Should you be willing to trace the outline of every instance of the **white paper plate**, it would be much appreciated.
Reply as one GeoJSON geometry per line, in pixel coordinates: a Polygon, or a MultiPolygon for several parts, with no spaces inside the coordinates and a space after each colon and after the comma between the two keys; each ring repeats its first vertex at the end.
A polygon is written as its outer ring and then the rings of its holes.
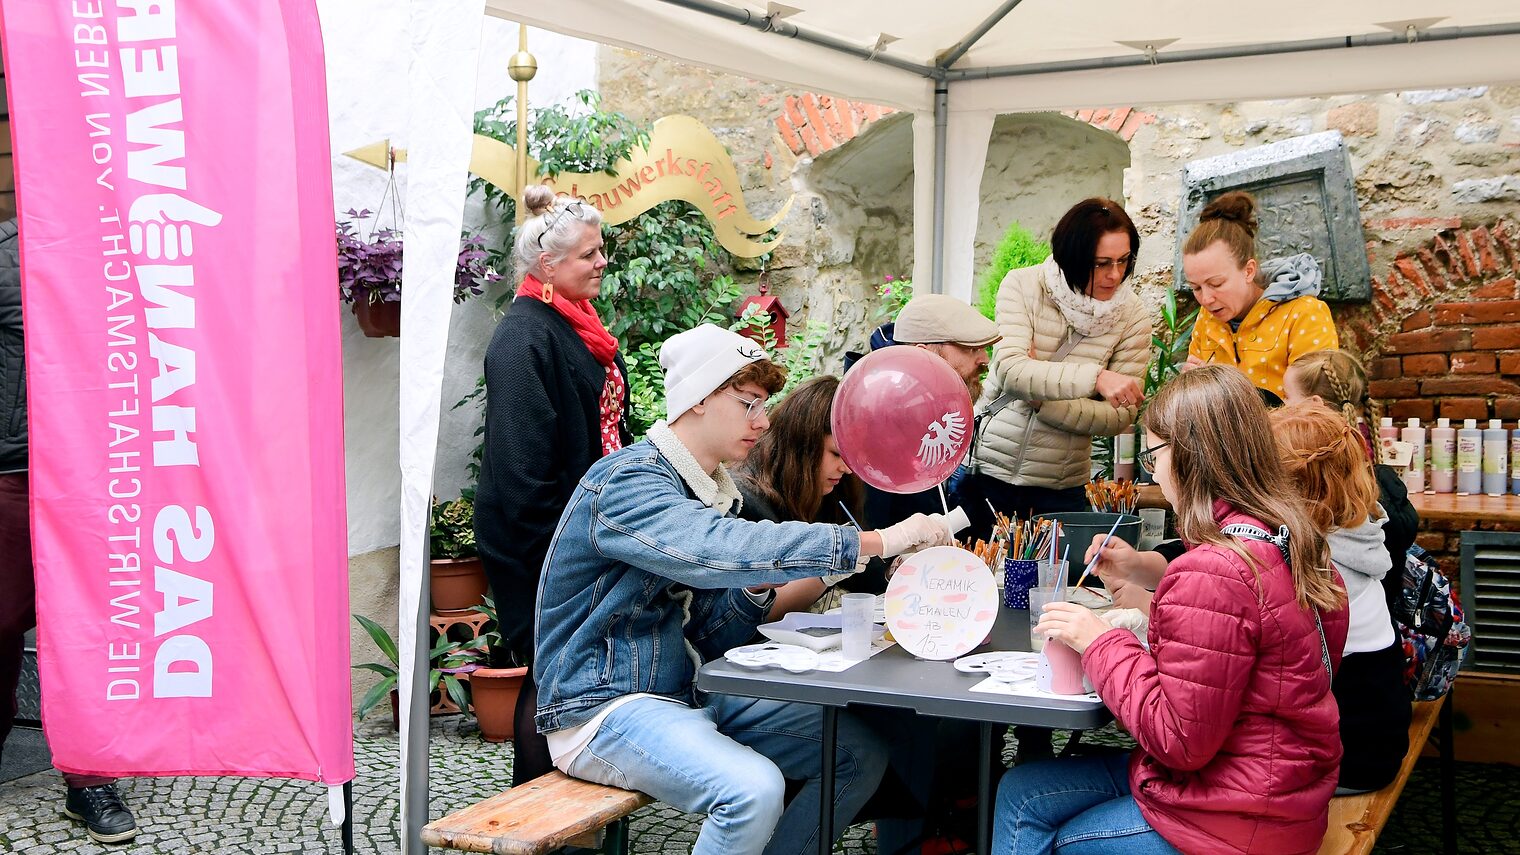
{"type": "Polygon", "coordinates": [[[818,664],[818,654],[812,650],[794,645],[770,642],[766,643],[748,645],[728,651],[724,656],[731,662],[742,667],[757,668],[775,667],[794,673],[801,673],[815,669],[818,664]]]}
{"type": "MultiPolygon", "coordinates": [[[[842,619],[839,613],[821,615],[805,612],[793,612],[784,616],[781,620],[761,625],[757,628],[760,633],[773,641],[784,644],[795,645],[819,652],[842,646],[842,619]]],[[[880,626],[874,626],[873,642],[884,635],[885,629],[880,626]]]]}
{"type": "Polygon", "coordinates": [[[964,673],[991,673],[999,663],[1028,655],[1015,651],[996,651],[965,656],[954,661],[954,668],[964,673]]]}

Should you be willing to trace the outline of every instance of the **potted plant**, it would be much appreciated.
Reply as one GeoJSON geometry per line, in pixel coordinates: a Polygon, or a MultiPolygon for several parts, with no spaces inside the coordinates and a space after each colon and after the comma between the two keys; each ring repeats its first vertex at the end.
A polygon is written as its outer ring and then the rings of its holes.
{"type": "Polygon", "coordinates": [[[433,609],[440,612],[466,610],[480,604],[487,591],[487,582],[477,550],[473,525],[473,504],[470,498],[462,496],[452,501],[435,503],[432,509],[430,528],[430,590],[433,609]]]}
{"type": "Polygon", "coordinates": [[[516,703],[529,668],[519,665],[508,651],[500,647],[498,615],[493,599],[488,595],[481,604],[472,609],[490,618],[479,637],[487,640],[491,664],[504,664],[509,667],[477,667],[470,675],[473,708],[482,737],[487,742],[499,743],[511,740],[515,733],[515,713],[516,703]]]}
{"type": "MultiPolygon", "coordinates": [[[[350,219],[336,223],[340,297],[350,304],[362,330],[370,337],[399,336],[403,252],[400,232],[391,228],[376,228],[366,237],[360,232],[359,223],[373,215],[370,210],[356,211],[350,208],[346,213],[350,219]]],[[[478,234],[463,233],[457,263],[453,297],[456,304],[483,293],[484,289],[501,277],[489,266],[484,241],[478,234]]]]}
{"type": "MultiPolygon", "coordinates": [[[[463,713],[471,710],[470,675],[485,661],[492,640],[484,633],[473,639],[458,642],[441,635],[430,652],[428,684],[430,688],[430,705],[434,705],[433,693],[445,694],[463,713]]],[[[386,659],[385,663],[361,663],[352,668],[367,670],[380,675],[382,679],[369,689],[355,710],[356,719],[362,720],[375,709],[385,697],[390,696],[393,728],[399,725],[397,683],[399,676],[399,659],[397,645],[386,629],[370,618],[356,614],[354,616],[386,659]]]]}

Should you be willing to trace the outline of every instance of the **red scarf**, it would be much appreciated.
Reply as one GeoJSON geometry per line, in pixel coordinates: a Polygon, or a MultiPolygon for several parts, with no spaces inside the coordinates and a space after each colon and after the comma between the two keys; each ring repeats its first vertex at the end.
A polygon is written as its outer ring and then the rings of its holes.
{"type": "MultiPolygon", "coordinates": [[[[552,307],[567,320],[597,361],[605,367],[612,368],[618,345],[617,341],[606,329],[589,300],[570,301],[556,292],[552,297],[552,307]]],[[[524,278],[515,295],[543,299],[544,285],[529,273],[524,278]]]]}

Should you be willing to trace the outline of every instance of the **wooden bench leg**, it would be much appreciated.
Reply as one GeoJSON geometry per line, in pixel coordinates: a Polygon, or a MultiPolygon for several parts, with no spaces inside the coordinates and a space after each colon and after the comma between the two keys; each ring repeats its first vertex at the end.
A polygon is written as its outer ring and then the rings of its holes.
{"type": "Polygon", "coordinates": [[[1439,732],[1440,781],[1442,805],[1443,846],[1445,855],[1456,855],[1456,810],[1455,787],[1453,707],[1454,685],[1445,696],[1439,713],[1437,725],[1439,732]]]}

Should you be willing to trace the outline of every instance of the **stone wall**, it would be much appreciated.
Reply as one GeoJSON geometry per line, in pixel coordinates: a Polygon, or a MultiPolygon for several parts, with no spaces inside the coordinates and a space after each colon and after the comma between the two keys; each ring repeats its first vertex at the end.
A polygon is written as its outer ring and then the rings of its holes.
{"type": "MultiPolygon", "coordinates": [[[[912,273],[912,117],[888,109],[707,71],[620,49],[603,47],[600,52],[600,87],[606,107],[646,120],[682,112],[707,124],[733,155],[749,208],[761,217],[777,209],[794,193],[797,199],[782,226],[786,238],[772,255],[764,275],[796,320],[821,319],[830,325],[820,369],[837,371],[842,350],[861,348],[878,317],[874,287],[888,275],[901,277],[912,273]]],[[[1000,117],[995,126],[981,192],[983,215],[976,242],[978,270],[1012,221],[1044,237],[1068,205],[1088,195],[1119,196],[1129,156],[1121,136],[1074,118],[1051,113],[1000,117]]],[[[735,273],[740,282],[752,286],[762,272],[743,262],[735,273]]]]}

